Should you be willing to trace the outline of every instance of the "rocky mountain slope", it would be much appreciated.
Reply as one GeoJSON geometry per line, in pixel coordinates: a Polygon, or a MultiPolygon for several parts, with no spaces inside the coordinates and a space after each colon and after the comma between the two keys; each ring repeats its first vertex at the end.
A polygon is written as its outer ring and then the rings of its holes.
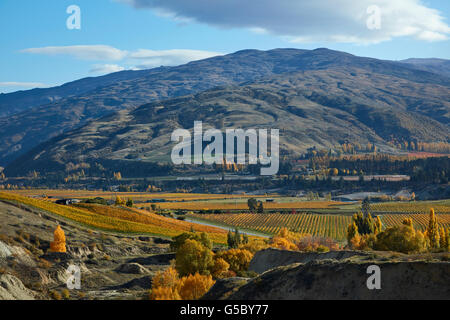
{"type": "Polygon", "coordinates": [[[100,77],[83,79],[53,88],[32,90],[0,95],[0,137],[4,143],[0,147],[0,163],[4,164],[42,142],[63,132],[114,111],[135,107],[154,100],[164,99],[199,92],[220,85],[236,84],[266,76],[297,70],[308,66],[303,63],[295,63],[296,58],[309,51],[297,50],[275,50],[266,52],[255,50],[244,50],[234,54],[206,59],[175,67],[163,67],[139,71],[124,71],[100,77]]]}
{"type": "Polygon", "coordinates": [[[429,59],[409,58],[411,59],[402,60],[401,62],[408,64],[409,64],[415,68],[418,69],[431,72],[448,76],[450,76],[450,60],[433,58],[429,59]]]}
{"type": "Polygon", "coordinates": [[[354,143],[375,143],[381,151],[390,149],[386,142],[392,139],[416,139],[420,141],[450,141],[449,123],[450,115],[450,85],[443,80],[415,81],[398,76],[375,73],[364,68],[348,67],[328,67],[323,70],[296,71],[258,80],[237,86],[223,86],[192,95],[147,104],[132,110],[124,110],[92,122],[82,127],[57,137],[39,146],[10,164],[6,169],[7,175],[25,174],[30,170],[45,172],[63,170],[66,163],[75,162],[101,163],[106,167],[116,167],[115,163],[127,163],[151,161],[169,161],[171,149],[175,145],[170,140],[171,132],[178,128],[192,129],[195,120],[203,121],[204,128],[213,127],[221,129],[232,128],[272,128],[280,130],[280,148],[282,154],[299,154],[314,146],[328,148],[347,141],[354,143]]]}
{"type": "MultiPolygon", "coordinates": [[[[350,90],[349,94],[358,95],[357,89],[365,90],[366,85],[372,86],[373,90],[367,96],[362,98],[369,107],[376,108],[381,104],[390,104],[393,110],[400,104],[402,113],[405,107],[428,117],[417,119],[421,124],[423,119],[427,128],[429,118],[448,124],[448,89],[450,85],[450,78],[444,75],[417,69],[414,64],[379,60],[354,56],[350,54],[324,49],[309,50],[287,49],[277,49],[268,51],[246,50],[231,54],[193,62],[177,67],[166,67],[134,72],[126,71],[98,78],[84,79],[56,88],[19,92],[0,96],[0,138],[3,142],[0,147],[0,165],[5,165],[43,142],[86,123],[115,111],[131,109],[150,101],[161,100],[197,93],[219,86],[227,86],[246,85],[257,80],[268,79],[272,80],[274,76],[300,72],[307,73],[303,82],[295,80],[300,89],[308,90],[306,108],[310,108],[310,103],[321,103],[328,99],[325,105],[338,103],[342,109],[346,107],[348,97],[344,90],[350,90]],[[328,95],[328,89],[320,85],[332,81],[335,86],[343,86],[333,95],[328,95]],[[400,92],[390,91],[391,85],[400,92]],[[336,73],[338,67],[341,71],[336,73]]],[[[279,80],[275,80],[274,87],[267,86],[267,91],[273,91],[277,85],[286,86],[292,89],[293,83],[282,84],[279,80]]],[[[389,113],[378,119],[373,119],[381,126],[385,125],[384,120],[391,118],[389,113]]],[[[356,99],[351,100],[352,105],[362,103],[356,99]]],[[[262,103],[271,104],[262,97],[262,103]]],[[[230,102],[224,107],[233,107],[230,102]]],[[[325,138],[327,133],[319,132],[325,138]]],[[[422,136],[427,139],[432,137],[428,135],[422,136]]],[[[284,94],[283,98],[291,99],[284,94]]],[[[191,114],[197,110],[190,110],[191,114]]],[[[440,132],[442,128],[434,130],[440,132]]]]}
{"type": "Polygon", "coordinates": [[[0,230],[0,300],[60,299],[68,280],[67,267],[72,264],[81,268],[81,290],[71,290],[69,299],[147,299],[152,279],[156,272],[167,268],[174,257],[169,251],[169,240],[154,237],[106,233],[95,230],[89,230],[82,226],[73,222],[30,207],[19,207],[11,203],[0,202],[0,220],[2,224],[0,230]],[[58,223],[66,233],[67,254],[47,253],[53,238],[53,232],[58,223]]]}

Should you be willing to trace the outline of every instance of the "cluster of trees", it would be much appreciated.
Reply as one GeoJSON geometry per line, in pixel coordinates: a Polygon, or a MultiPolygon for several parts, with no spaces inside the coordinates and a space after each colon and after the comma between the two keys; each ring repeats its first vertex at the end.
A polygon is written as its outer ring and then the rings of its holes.
{"type": "Polygon", "coordinates": [[[176,269],[171,267],[163,272],[157,272],[157,273],[152,280],[152,287],[150,295],[150,300],[196,300],[202,297],[212,286],[215,282],[210,275],[202,275],[198,273],[191,275],[180,277],[176,269]]]}
{"type": "Polygon", "coordinates": [[[115,203],[116,206],[122,206],[133,207],[134,204],[132,199],[130,198],[129,197],[126,201],[121,198],[120,196],[116,196],[115,203]]]}
{"type": "Polygon", "coordinates": [[[407,141],[405,140],[401,141],[392,140],[388,144],[400,150],[411,151],[426,152],[437,153],[441,153],[450,154],[450,144],[446,142],[434,142],[430,143],[417,141],[407,141]]]}
{"type": "Polygon", "coordinates": [[[197,273],[205,275],[211,275],[215,278],[220,278],[237,275],[235,274],[243,275],[247,271],[248,265],[253,256],[252,252],[246,249],[240,247],[249,243],[248,238],[246,242],[239,234],[231,234],[231,238],[229,250],[225,250],[214,253],[212,250],[212,243],[206,233],[188,232],[175,237],[171,245],[171,249],[176,252],[176,260],[175,267],[181,276],[197,273]]]}
{"type": "MultiPolygon", "coordinates": [[[[206,293],[214,283],[214,279],[218,279],[236,276],[236,275],[247,276],[252,274],[247,272],[248,267],[255,251],[251,251],[251,246],[244,248],[241,246],[250,245],[248,241],[242,241],[239,235],[232,235],[232,239],[240,239],[240,247],[233,247],[226,250],[222,250],[215,253],[212,249],[212,243],[206,233],[188,232],[174,237],[171,246],[171,250],[176,252],[175,264],[163,273],[159,273],[152,281],[152,289],[150,298],[158,300],[163,299],[177,300],[178,299],[198,299],[206,293]]],[[[235,246],[238,244],[234,243],[231,245],[235,246]]]]}
{"type": "Polygon", "coordinates": [[[374,154],[370,155],[364,155],[336,157],[326,155],[318,157],[314,157],[309,160],[309,168],[313,169],[316,173],[321,173],[325,175],[351,175],[374,174],[407,174],[412,175],[420,169],[424,169],[427,173],[432,172],[436,172],[447,171],[447,177],[450,164],[450,157],[430,157],[417,159],[413,157],[398,156],[383,154],[374,154]]]}
{"type": "Polygon", "coordinates": [[[186,232],[174,237],[170,246],[176,257],[174,265],[165,271],[156,275],[152,282],[151,299],[197,299],[204,295],[214,283],[215,279],[239,276],[251,277],[257,275],[247,270],[255,252],[270,247],[289,250],[297,250],[325,252],[331,249],[336,250],[341,248],[336,243],[330,240],[320,239],[306,235],[302,235],[291,232],[284,228],[275,236],[268,240],[250,239],[236,230],[228,233],[228,249],[214,252],[211,241],[206,233],[186,232]]]}
{"type": "Polygon", "coordinates": [[[234,249],[239,248],[243,243],[244,245],[249,243],[249,239],[247,235],[245,234],[241,235],[238,229],[236,228],[234,232],[234,234],[230,229],[227,235],[227,243],[229,248],[234,249]]]}
{"type": "Polygon", "coordinates": [[[353,216],[353,222],[348,226],[347,235],[348,245],[353,248],[361,250],[370,249],[385,251],[394,251],[408,253],[431,251],[439,250],[444,251],[449,251],[450,228],[439,227],[434,210],[431,208],[430,213],[429,225],[424,233],[419,230],[415,230],[412,219],[408,218],[403,221],[401,225],[388,228],[382,232],[381,220],[377,217],[373,220],[369,212],[364,218],[362,213],[353,216]]]}
{"type": "Polygon", "coordinates": [[[254,198],[250,198],[247,202],[248,206],[250,212],[255,213],[255,212],[260,213],[264,213],[264,208],[263,203],[262,201],[258,201],[254,198]]]}

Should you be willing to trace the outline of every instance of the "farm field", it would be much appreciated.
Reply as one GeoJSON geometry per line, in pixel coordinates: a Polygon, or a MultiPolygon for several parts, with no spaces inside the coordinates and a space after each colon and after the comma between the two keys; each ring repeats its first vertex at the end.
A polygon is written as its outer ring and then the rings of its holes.
{"type": "MultiPolygon", "coordinates": [[[[189,230],[193,227],[198,232],[207,232],[216,243],[226,243],[226,231],[222,228],[238,228],[268,235],[277,234],[283,226],[294,232],[332,238],[342,241],[346,238],[347,227],[351,220],[352,214],[360,210],[360,204],[331,201],[299,201],[299,198],[275,196],[270,198],[266,195],[259,198],[264,204],[264,210],[277,210],[285,212],[259,214],[243,213],[205,214],[189,213],[187,216],[191,222],[166,217],[142,209],[82,203],[70,206],[57,205],[53,201],[58,198],[84,198],[101,197],[114,200],[117,194],[123,199],[131,198],[135,201],[144,201],[150,199],[164,199],[169,202],[154,202],[160,209],[197,211],[202,210],[213,210],[230,211],[237,210],[248,211],[247,201],[250,195],[197,194],[177,193],[147,193],[125,192],[121,193],[97,191],[69,190],[20,190],[11,192],[0,192],[0,199],[9,200],[50,212],[88,226],[110,231],[130,233],[146,233],[170,237],[189,230]],[[291,213],[292,209],[305,212],[291,213]],[[202,221],[212,225],[201,225],[202,221]],[[40,198],[44,194],[50,198],[40,198]],[[271,198],[275,202],[265,202],[271,198]]],[[[416,228],[424,231],[428,222],[428,213],[431,208],[435,208],[440,225],[450,225],[450,200],[436,201],[398,202],[375,203],[371,204],[373,215],[380,215],[384,228],[401,224],[404,218],[412,218],[416,228]]],[[[145,207],[150,210],[150,204],[138,204],[137,207],[145,207]]]]}
{"type": "Polygon", "coordinates": [[[175,236],[183,232],[190,231],[192,227],[195,231],[206,232],[215,243],[226,244],[226,231],[222,229],[214,227],[201,225],[165,217],[135,209],[97,205],[82,204],[75,206],[69,206],[59,205],[49,201],[26,197],[12,193],[6,193],[0,192],[0,199],[27,206],[66,218],[86,226],[107,231],[123,233],[140,234],[149,234],[167,237],[175,236]]]}
{"type": "Polygon", "coordinates": [[[10,192],[24,196],[39,197],[49,197],[49,200],[53,200],[56,198],[73,198],[84,199],[98,197],[113,200],[118,196],[122,198],[130,198],[136,201],[143,201],[157,199],[163,199],[167,201],[185,201],[208,200],[244,199],[266,197],[268,196],[237,194],[210,194],[188,193],[161,193],[139,192],[117,192],[105,191],[71,190],[35,189],[31,189],[29,190],[25,190],[3,191],[6,192],[10,192]]]}
{"type": "MultiPolygon", "coordinates": [[[[234,201],[203,201],[181,202],[168,202],[156,203],[161,209],[184,210],[189,210],[193,211],[198,210],[248,210],[248,205],[246,201],[239,201],[234,201]]],[[[278,200],[274,202],[263,202],[264,209],[331,209],[344,204],[340,202],[330,201],[297,201],[284,201],[282,202],[278,200]]]]}
{"type": "MultiPolygon", "coordinates": [[[[334,214],[312,214],[308,213],[294,214],[248,214],[196,214],[188,215],[197,219],[204,220],[231,227],[236,227],[268,234],[276,234],[284,227],[293,232],[308,234],[315,236],[327,237],[341,241],[345,240],[347,228],[352,219],[352,215],[334,214]]],[[[428,223],[429,214],[385,214],[380,215],[384,228],[401,224],[404,218],[412,218],[415,228],[421,230],[425,230],[428,223]]],[[[440,225],[450,226],[450,214],[437,214],[437,220],[440,225]]]]}
{"type": "Polygon", "coordinates": [[[391,202],[379,203],[371,204],[371,207],[374,212],[390,212],[409,213],[413,214],[418,213],[429,213],[430,208],[434,209],[436,213],[450,213],[450,200],[443,200],[439,201],[427,201],[405,202],[391,202]]]}

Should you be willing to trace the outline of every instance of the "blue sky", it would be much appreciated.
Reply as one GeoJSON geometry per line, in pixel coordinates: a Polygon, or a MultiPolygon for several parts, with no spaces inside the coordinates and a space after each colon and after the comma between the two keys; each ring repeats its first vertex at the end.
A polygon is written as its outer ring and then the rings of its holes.
{"type": "Polygon", "coordinates": [[[94,76],[124,69],[147,68],[162,65],[173,65],[218,54],[224,54],[250,48],[266,50],[286,47],[311,49],[323,47],[349,52],[357,55],[396,60],[412,57],[433,57],[450,59],[450,0],[385,0],[359,1],[360,7],[350,4],[349,0],[316,0],[312,6],[310,1],[288,0],[215,0],[216,7],[208,0],[60,0],[0,0],[0,32],[2,43],[0,54],[0,92],[10,92],[40,86],[53,86],[88,76],[94,76]],[[366,9],[372,2],[381,8],[381,26],[376,30],[369,30],[366,25],[366,9]],[[66,10],[69,5],[78,5],[81,10],[81,30],[69,30],[66,26],[67,15],[66,10]]]}

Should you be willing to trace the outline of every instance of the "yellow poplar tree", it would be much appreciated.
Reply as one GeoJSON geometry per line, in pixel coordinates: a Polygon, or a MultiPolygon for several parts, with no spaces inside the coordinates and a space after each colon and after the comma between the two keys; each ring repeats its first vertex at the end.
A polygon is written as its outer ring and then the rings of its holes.
{"type": "Polygon", "coordinates": [[[355,222],[354,222],[350,224],[349,225],[347,229],[347,240],[350,245],[352,241],[352,239],[357,238],[359,239],[359,236],[358,227],[357,227],[355,222]]]}
{"type": "Polygon", "coordinates": [[[430,218],[428,227],[426,231],[426,234],[430,241],[430,244],[431,248],[439,248],[440,243],[440,239],[439,226],[437,222],[437,220],[434,209],[430,209],[430,218]]]}
{"type": "Polygon", "coordinates": [[[381,220],[379,216],[377,216],[375,220],[375,234],[377,234],[381,232],[382,230],[382,224],[381,220]]]}
{"type": "Polygon", "coordinates": [[[54,241],[50,243],[50,251],[53,252],[65,253],[66,251],[66,241],[64,232],[59,225],[58,225],[54,232],[54,241]]]}

